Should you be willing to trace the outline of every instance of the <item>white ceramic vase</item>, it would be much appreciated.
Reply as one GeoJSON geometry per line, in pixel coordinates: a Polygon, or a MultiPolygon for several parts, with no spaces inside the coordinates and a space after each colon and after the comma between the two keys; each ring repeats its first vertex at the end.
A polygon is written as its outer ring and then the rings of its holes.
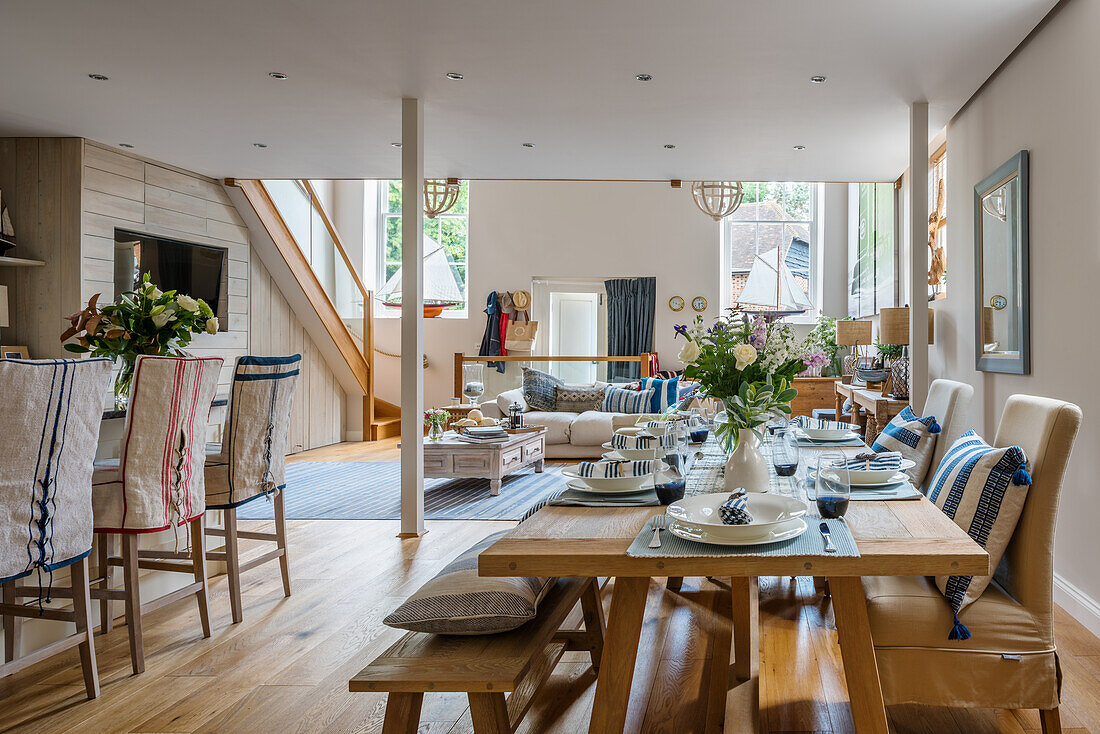
{"type": "Polygon", "coordinates": [[[764,458],[759,449],[759,439],[750,429],[742,428],[739,432],[738,446],[727,459],[724,470],[724,481],[726,491],[731,493],[738,488],[743,488],[749,492],[767,492],[770,484],[768,467],[764,458]]]}

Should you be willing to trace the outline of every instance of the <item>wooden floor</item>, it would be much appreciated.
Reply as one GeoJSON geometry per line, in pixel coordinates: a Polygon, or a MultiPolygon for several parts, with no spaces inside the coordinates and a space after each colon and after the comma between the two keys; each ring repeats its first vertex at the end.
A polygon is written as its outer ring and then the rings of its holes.
{"type": "MultiPolygon", "coordinates": [[[[187,600],[145,616],[146,673],[131,676],[125,625],[96,640],[103,694],[97,701],[85,701],[76,649],[0,681],[0,732],[380,732],[385,695],[347,693],[347,680],[402,633],[382,626],[381,619],[463,548],[511,522],[428,521],[429,533],[420,539],[398,540],[396,521],[291,521],[289,530],[294,596],[283,599],[277,565],[257,568],[244,576],[245,622],[231,625],[226,583],[221,576],[212,584],[212,638],[202,639],[196,606],[187,600]]],[[[767,732],[848,732],[852,729],[829,604],[814,592],[810,579],[761,579],[762,706],[767,732]]],[[[703,579],[688,579],[681,594],[671,594],[656,584],[651,588],[628,718],[628,732],[700,732],[706,635],[717,619],[718,587],[703,579]]],[[[1062,719],[1065,732],[1100,734],[1100,642],[1059,609],[1056,626],[1064,675],[1062,719]]],[[[526,718],[521,732],[586,732],[595,678],[582,653],[568,653],[526,718]]],[[[894,731],[930,734],[1039,731],[1035,712],[1002,712],[895,706],[890,711],[894,731]]],[[[468,734],[472,729],[463,695],[426,695],[420,731],[424,734],[468,734]]],[[[346,446],[311,453],[311,460],[365,458],[346,446]]],[[[392,445],[370,449],[372,458],[394,458],[392,445]]],[[[264,523],[252,520],[241,524],[253,530],[264,523]]]]}

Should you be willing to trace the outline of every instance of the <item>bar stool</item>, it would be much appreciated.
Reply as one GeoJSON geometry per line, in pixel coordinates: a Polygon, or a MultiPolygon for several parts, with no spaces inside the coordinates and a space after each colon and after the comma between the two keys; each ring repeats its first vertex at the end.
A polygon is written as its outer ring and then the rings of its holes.
{"type": "Polygon", "coordinates": [[[4,622],[5,662],[0,667],[1,678],[77,645],[88,698],[97,698],[99,690],[93,635],[89,625],[88,559],[92,545],[91,469],[97,447],[104,400],[108,390],[112,364],[106,359],[33,361],[0,359],[0,395],[5,395],[5,428],[0,434],[0,585],[4,591],[0,611],[4,622]],[[37,617],[75,623],[76,633],[19,658],[21,619],[37,617]],[[72,611],[43,607],[50,597],[73,598],[72,611]],[[54,572],[69,567],[70,587],[53,588],[54,572]],[[16,581],[35,574],[37,586],[18,586],[16,581]],[[22,605],[18,599],[37,596],[39,604],[22,605]]]}
{"type": "Polygon", "coordinates": [[[240,573],[275,559],[279,560],[285,597],[291,595],[286,540],[284,497],[285,481],[285,460],[293,395],[300,372],[301,355],[270,357],[242,356],[235,365],[232,391],[224,428],[222,445],[209,447],[206,462],[206,510],[223,510],[225,529],[207,528],[207,535],[225,537],[225,548],[207,552],[207,559],[226,562],[233,622],[238,624],[243,618],[240,573]],[[237,530],[236,507],[264,496],[274,503],[275,533],[237,530]],[[241,565],[239,553],[239,538],[275,542],[277,547],[241,565]]]}
{"type": "Polygon", "coordinates": [[[134,674],[145,671],[141,615],[191,595],[197,599],[204,638],[210,636],[203,528],[205,505],[203,464],[208,421],[222,363],[221,358],[190,358],[141,356],[137,359],[120,460],[97,464],[92,483],[95,531],[99,539],[99,566],[102,576],[90,596],[101,600],[101,626],[106,633],[112,626],[111,601],[124,600],[134,674]],[[142,605],[138,580],[140,569],[192,573],[195,582],[142,605]],[[138,550],[138,536],[170,529],[176,534],[176,550],[138,550]],[[190,525],[190,551],[179,551],[178,527],[190,525]],[[119,565],[123,570],[123,589],[112,588],[112,570],[119,565]],[[115,535],[121,537],[122,558],[111,555],[115,535]]]}

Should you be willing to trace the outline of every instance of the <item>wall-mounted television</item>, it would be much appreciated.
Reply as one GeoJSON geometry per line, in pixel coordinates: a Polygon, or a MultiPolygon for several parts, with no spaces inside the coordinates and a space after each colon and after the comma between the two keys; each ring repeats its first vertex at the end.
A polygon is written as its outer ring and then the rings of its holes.
{"type": "Polygon", "coordinates": [[[218,318],[221,332],[228,329],[228,253],[227,249],[119,229],[115,229],[114,280],[116,294],[139,288],[144,273],[149,273],[151,281],[163,291],[173,290],[206,301],[218,318]]]}

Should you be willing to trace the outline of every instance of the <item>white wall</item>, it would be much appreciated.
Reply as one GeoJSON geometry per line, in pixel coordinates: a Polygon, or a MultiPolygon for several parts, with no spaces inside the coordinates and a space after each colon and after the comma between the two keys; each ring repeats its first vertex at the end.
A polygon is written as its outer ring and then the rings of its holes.
{"type": "Polygon", "coordinates": [[[1057,600],[1100,635],[1100,568],[1095,561],[1100,549],[1095,523],[1100,516],[1100,494],[1096,490],[1100,456],[1095,450],[1100,435],[1096,418],[1100,411],[1100,396],[1094,388],[1100,349],[1091,321],[1096,310],[1095,295],[1100,277],[1100,239],[1097,235],[1096,214],[1100,207],[1100,144],[1095,121],[1100,118],[1100,92],[1094,73],[1100,65],[1100,48],[1095,41],[1095,30],[1100,27],[1100,2],[1067,3],[1051,21],[948,128],[948,297],[937,305],[937,339],[930,356],[930,374],[970,382],[976,389],[972,418],[980,432],[993,433],[1006,398],[1013,393],[1028,393],[1070,400],[1082,406],[1085,418],[1066,477],[1058,526],[1055,571],[1063,580],[1058,586],[1057,600]],[[975,371],[974,319],[973,186],[1020,149],[1030,149],[1030,231],[1032,374],[1025,376],[987,374],[975,371]]]}

